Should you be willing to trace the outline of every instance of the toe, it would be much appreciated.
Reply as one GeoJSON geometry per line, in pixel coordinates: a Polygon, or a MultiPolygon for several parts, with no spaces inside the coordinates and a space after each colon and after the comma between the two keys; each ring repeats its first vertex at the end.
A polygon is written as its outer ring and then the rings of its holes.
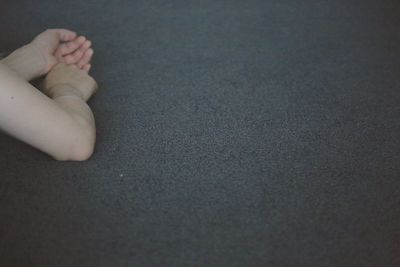
{"type": "Polygon", "coordinates": [[[87,40],[78,48],[77,52],[78,50],[82,52],[83,55],[88,49],[89,49],[91,45],[91,41],[87,40]]]}
{"type": "Polygon", "coordinates": [[[56,54],[63,56],[64,56],[73,52],[77,49],[83,44],[85,43],[86,39],[85,37],[81,36],[72,41],[67,42],[60,44],[56,52],[56,54]]]}
{"type": "Polygon", "coordinates": [[[89,48],[83,55],[82,57],[77,64],[78,67],[81,68],[85,65],[89,63],[92,57],[94,52],[92,48],[89,48]]]}
{"type": "Polygon", "coordinates": [[[61,41],[70,41],[75,39],[77,35],[75,32],[65,29],[60,29],[58,30],[60,37],[61,41]]]}
{"type": "Polygon", "coordinates": [[[71,63],[76,63],[80,58],[85,50],[87,50],[86,38],[82,36],[81,36],[72,41],[60,44],[55,53],[55,55],[60,62],[64,62],[65,63],[70,64],[71,61],[74,61],[71,63]],[[80,49],[82,47],[85,49],[81,50],[81,55],[71,55],[80,49]]]}
{"type": "Polygon", "coordinates": [[[65,63],[70,64],[74,64],[78,62],[79,62],[83,55],[83,53],[82,51],[78,49],[79,50],[77,50],[73,53],[66,56],[64,56],[64,59],[65,63]]]}
{"type": "Polygon", "coordinates": [[[81,47],[84,49],[85,49],[85,51],[89,48],[90,48],[92,44],[90,40],[86,40],[82,45],[81,47]]]}
{"type": "MultiPolygon", "coordinates": [[[[91,42],[87,40],[72,54],[74,59],[74,62],[71,63],[78,63],[82,58],[85,54],[88,49],[90,48],[91,44],[91,42]]],[[[87,63],[89,62],[84,62],[87,63]]]]}
{"type": "Polygon", "coordinates": [[[50,29],[47,31],[58,34],[60,40],[65,42],[66,41],[71,41],[75,39],[77,35],[76,33],[70,30],[66,29],[50,29]]]}

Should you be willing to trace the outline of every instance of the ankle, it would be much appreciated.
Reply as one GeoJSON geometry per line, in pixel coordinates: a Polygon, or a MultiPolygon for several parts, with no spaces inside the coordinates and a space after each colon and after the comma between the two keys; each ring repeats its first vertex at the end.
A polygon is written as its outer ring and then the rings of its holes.
{"type": "Polygon", "coordinates": [[[50,88],[46,89],[46,92],[49,97],[53,99],[61,97],[69,96],[76,97],[80,98],[83,102],[84,101],[84,97],[82,93],[79,90],[68,84],[58,84],[50,88]]]}
{"type": "Polygon", "coordinates": [[[21,47],[12,52],[10,55],[9,55],[0,61],[19,75],[22,78],[27,81],[31,80],[39,75],[36,70],[38,65],[37,54],[32,47],[28,44],[21,47]]]}

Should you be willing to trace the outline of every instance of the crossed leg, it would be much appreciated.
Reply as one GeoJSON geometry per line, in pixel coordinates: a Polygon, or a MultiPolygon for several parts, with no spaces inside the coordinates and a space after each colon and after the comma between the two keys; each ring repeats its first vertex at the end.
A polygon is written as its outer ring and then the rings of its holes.
{"type": "Polygon", "coordinates": [[[87,73],[90,68],[90,61],[93,54],[92,43],[82,36],[77,37],[76,33],[62,29],[46,30],[40,34],[30,43],[18,49],[0,62],[0,129],[14,137],[46,153],[58,160],[75,160],[79,161],[88,159],[93,151],[95,132],[94,117],[89,107],[85,101],[76,96],[71,98],[59,99],[48,97],[32,86],[27,81],[48,73],[57,63],[72,64],[87,73]]]}

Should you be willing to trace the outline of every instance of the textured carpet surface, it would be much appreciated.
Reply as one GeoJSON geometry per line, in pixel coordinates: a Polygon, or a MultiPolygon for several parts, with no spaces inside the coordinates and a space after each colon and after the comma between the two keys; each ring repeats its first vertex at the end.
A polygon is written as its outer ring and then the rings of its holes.
{"type": "Polygon", "coordinates": [[[0,133],[0,266],[213,266],[217,267],[290,266],[400,266],[400,1],[317,0],[169,1],[140,0],[42,1],[4,1],[0,3],[0,51],[9,51],[24,44],[46,28],[62,27],[72,29],[92,40],[95,51],[92,74],[99,82],[100,90],[89,102],[96,117],[97,143],[93,157],[87,162],[56,162],[47,155],[0,133]]]}

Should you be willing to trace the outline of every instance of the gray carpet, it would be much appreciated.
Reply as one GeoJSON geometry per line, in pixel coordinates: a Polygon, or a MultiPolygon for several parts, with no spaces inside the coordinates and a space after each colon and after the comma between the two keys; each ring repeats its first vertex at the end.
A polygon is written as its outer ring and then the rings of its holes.
{"type": "Polygon", "coordinates": [[[400,1],[317,0],[167,1],[92,0],[88,1],[17,1],[2,0],[0,4],[1,51],[9,51],[27,42],[46,28],[65,27],[84,34],[93,41],[95,52],[92,74],[99,82],[100,90],[89,102],[97,122],[97,144],[93,157],[87,162],[56,162],[47,155],[0,133],[0,266],[183,266],[247,267],[261,266],[400,266],[400,1]]]}

